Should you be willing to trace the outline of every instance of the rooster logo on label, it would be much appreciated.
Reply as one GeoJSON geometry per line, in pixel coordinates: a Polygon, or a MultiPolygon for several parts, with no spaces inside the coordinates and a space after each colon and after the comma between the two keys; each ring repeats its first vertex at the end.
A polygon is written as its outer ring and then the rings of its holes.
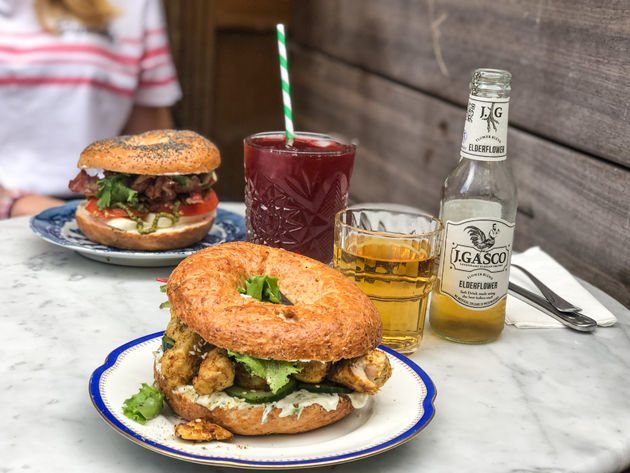
{"type": "Polygon", "coordinates": [[[464,229],[468,234],[472,243],[479,251],[486,252],[490,250],[495,244],[495,240],[500,231],[494,223],[487,236],[482,230],[475,226],[468,226],[464,229]]]}

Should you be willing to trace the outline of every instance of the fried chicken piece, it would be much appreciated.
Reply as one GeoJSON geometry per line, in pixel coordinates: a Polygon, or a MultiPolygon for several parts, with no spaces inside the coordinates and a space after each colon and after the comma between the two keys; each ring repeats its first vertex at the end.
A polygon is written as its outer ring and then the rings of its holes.
{"type": "Polygon", "coordinates": [[[190,422],[177,424],[174,429],[175,431],[175,435],[181,439],[199,442],[214,440],[227,440],[233,438],[233,434],[224,428],[205,419],[197,419],[190,422]]]}
{"type": "Polygon", "coordinates": [[[169,337],[175,341],[177,341],[179,338],[187,336],[189,330],[186,324],[185,324],[175,315],[171,311],[171,318],[167,326],[164,334],[169,337]]]}
{"type": "Polygon", "coordinates": [[[240,363],[236,363],[236,384],[243,387],[248,389],[252,389],[268,391],[270,390],[269,386],[266,380],[258,376],[253,375],[248,372],[240,363]]]}
{"type": "Polygon", "coordinates": [[[192,383],[197,393],[203,395],[221,391],[233,385],[235,376],[235,369],[234,364],[227,355],[225,350],[215,347],[202,355],[203,359],[199,368],[198,374],[193,379],[192,383]]]}
{"type": "Polygon", "coordinates": [[[331,364],[329,363],[313,360],[311,361],[301,361],[297,363],[297,367],[303,369],[299,372],[293,374],[293,377],[299,381],[310,383],[319,383],[324,380],[331,364]]]}
{"type": "Polygon", "coordinates": [[[384,352],[377,350],[372,350],[366,354],[356,358],[340,361],[334,364],[327,376],[330,380],[338,383],[359,392],[370,394],[375,394],[391,375],[391,367],[388,357],[384,352]]]}
{"type": "Polygon", "coordinates": [[[171,348],[165,351],[161,359],[161,371],[169,386],[174,387],[180,385],[185,385],[189,383],[197,371],[202,360],[202,355],[206,350],[207,342],[175,317],[172,317],[167,328],[169,331],[169,336],[175,340],[175,345],[171,348]]]}

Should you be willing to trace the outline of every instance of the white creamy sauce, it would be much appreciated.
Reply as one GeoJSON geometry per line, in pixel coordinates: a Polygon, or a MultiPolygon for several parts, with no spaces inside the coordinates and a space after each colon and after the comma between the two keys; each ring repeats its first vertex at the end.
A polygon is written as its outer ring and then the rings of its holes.
{"type": "Polygon", "coordinates": [[[314,404],[318,404],[327,411],[331,411],[337,408],[339,401],[339,395],[335,394],[314,393],[304,390],[299,390],[292,393],[278,401],[274,402],[273,406],[281,410],[279,417],[286,417],[296,414],[299,418],[303,409],[314,404]]]}
{"type": "MultiPolygon", "coordinates": [[[[206,214],[201,214],[203,215],[181,217],[175,225],[172,225],[172,221],[167,218],[160,218],[158,222],[158,230],[156,230],[155,234],[163,232],[176,230],[187,225],[193,224],[203,220],[206,214]]],[[[107,220],[107,225],[125,231],[133,233],[138,233],[137,228],[137,223],[129,218],[115,218],[107,220]]],[[[146,228],[152,226],[153,220],[156,214],[154,213],[149,213],[143,219],[146,228]]]]}
{"type": "MultiPolygon", "coordinates": [[[[300,416],[302,411],[313,404],[317,404],[327,411],[331,411],[336,409],[340,399],[338,394],[314,393],[304,390],[298,390],[278,401],[266,404],[261,421],[262,424],[266,423],[268,415],[274,407],[281,411],[278,417],[286,417],[294,415],[300,416]]],[[[173,389],[173,393],[182,394],[190,400],[210,410],[215,408],[238,409],[248,409],[258,407],[258,405],[248,403],[241,399],[230,396],[224,392],[216,392],[209,395],[198,395],[191,384],[184,386],[179,386],[173,389]]],[[[359,409],[365,406],[368,399],[368,395],[363,393],[352,393],[348,395],[354,408],[359,409]]]]}
{"type": "Polygon", "coordinates": [[[173,393],[182,394],[190,400],[210,410],[220,407],[231,409],[232,408],[238,409],[243,408],[256,407],[253,405],[247,403],[241,399],[230,396],[224,392],[216,392],[209,395],[198,395],[192,385],[186,385],[184,386],[179,386],[173,389],[173,393]]]}
{"type": "MultiPolygon", "coordinates": [[[[331,411],[337,408],[339,401],[339,394],[315,393],[304,390],[299,390],[292,393],[280,400],[266,405],[262,418],[262,423],[265,423],[268,415],[274,407],[281,411],[278,417],[284,417],[295,415],[299,417],[303,409],[314,404],[318,404],[327,411],[331,411]]],[[[224,392],[216,392],[209,395],[198,395],[191,384],[184,386],[179,386],[173,389],[173,393],[182,394],[190,400],[210,410],[220,407],[231,409],[246,409],[258,407],[256,404],[252,404],[238,398],[230,396],[224,392]]],[[[355,405],[354,396],[349,395],[354,407],[355,405]]],[[[366,404],[364,400],[360,402],[361,407],[366,404]]],[[[359,394],[359,396],[368,396],[359,394]]]]}
{"type": "Polygon", "coordinates": [[[100,179],[101,179],[105,178],[104,169],[100,168],[83,168],[88,175],[88,176],[92,177],[96,176],[100,179]]]}
{"type": "Polygon", "coordinates": [[[369,399],[369,395],[365,393],[353,392],[347,395],[350,399],[353,407],[356,409],[360,409],[364,407],[367,403],[369,399]]]}
{"type": "Polygon", "coordinates": [[[161,363],[160,361],[163,355],[163,351],[162,346],[155,351],[153,353],[154,359],[155,361],[154,366],[155,364],[155,369],[157,373],[161,374],[161,363]]]}

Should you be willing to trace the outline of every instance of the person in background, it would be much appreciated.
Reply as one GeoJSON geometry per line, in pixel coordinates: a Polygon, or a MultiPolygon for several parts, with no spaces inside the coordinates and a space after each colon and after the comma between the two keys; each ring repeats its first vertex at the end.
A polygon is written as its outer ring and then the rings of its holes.
{"type": "Polygon", "coordinates": [[[47,208],[63,204],[63,199],[73,196],[67,184],[77,172],[76,165],[80,152],[93,141],[111,136],[140,133],[152,129],[173,128],[169,108],[182,96],[169,48],[161,0],[0,0],[0,218],[5,217],[36,214],[47,208]]]}

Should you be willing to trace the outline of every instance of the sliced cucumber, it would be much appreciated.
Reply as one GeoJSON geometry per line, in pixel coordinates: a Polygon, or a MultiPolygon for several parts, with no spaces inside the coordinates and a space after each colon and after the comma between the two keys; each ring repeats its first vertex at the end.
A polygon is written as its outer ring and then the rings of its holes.
{"type": "Polygon", "coordinates": [[[175,345],[175,340],[174,340],[170,337],[166,335],[163,335],[162,340],[162,345],[163,351],[165,351],[171,348],[175,345]]]}
{"type": "Polygon", "coordinates": [[[256,404],[268,403],[277,401],[285,397],[296,390],[297,382],[291,378],[288,383],[278,390],[276,393],[269,391],[250,389],[235,385],[224,390],[225,393],[233,397],[236,397],[244,400],[249,403],[256,404]]]}
{"type": "Polygon", "coordinates": [[[298,389],[304,389],[310,392],[317,393],[342,394],[348,394],[354,391],[353,390],[341,385],[331,383],[327,382],[323,382],[314,384],[300,382],[298,385],[298,389]]]}

